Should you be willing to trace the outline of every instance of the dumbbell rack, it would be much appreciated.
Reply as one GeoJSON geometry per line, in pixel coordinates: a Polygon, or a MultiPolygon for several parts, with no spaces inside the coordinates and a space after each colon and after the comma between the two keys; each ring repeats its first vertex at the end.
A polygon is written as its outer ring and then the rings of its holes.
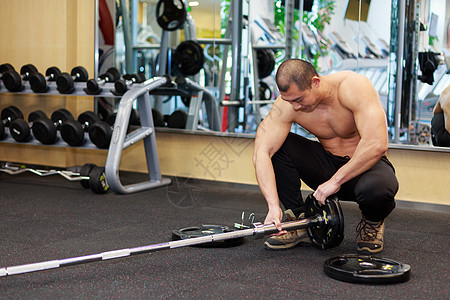
{"type": "MultiPolygon", "coordinates": [[[[24,88],[18,92],[9,92],[0,80],[0,93],[25,94],[29,94],[47,96],[86,96],[105,97],[109,97],[120,98],[120,95],[116,95],[112,92],[114,88],[114,83],[107,83],[102,86],[102,90],[99,94],[95,95],[91,95],[87,94],[83,89],[86,88],[86,82],[74,82],[74,91],[69,94],[61,94],[57,89],[56,82],[52,81],[47,82],[47,86],[49,87],[48,91],[44,93],[37,93],[33,92],[28,81],[23,81],[22,84],[24,88]]],[[[105,151],[104,149],[99,149],[90,141],[87,133],[85,133],[85,138],[86,142],[82,145],[75,148],[102,150],[105,151]]],[[[69,147],[62,139],[58,130],[57,135],[58,137],[57,142],[51,145],[46,145],[44,146],[61,147],[69,147]]],[[[5,127],[5,133],[7,133],[7,137],[0,141],[0,143],[17,143],[11,136],[9,133],[9,128],[5,127]]],[[[33,138],[24,144],[29,145],[37,145],[41,146],[44,144],[33,138]]]]}
{"type": "MultiPolygon", "coordinates": [[[[140,84],[136,84],[122,96],[115,121],[111,143],[108,152],[105,168],[106,179],[111,190],[120,194],[128,194],[171,184],[170,178],[162,178],[159,163],[154,132],[154,127],[149,92],[160,87],[170,84],[171,80],[167,75],[166,77],[158,77],[150,79],[140,84]],[[119,167],[122,151],[141,140],[143,140],[145,151],[149,176],[150,180],[123,186],[119,177],[119,167]],[[141,124],[141,127],[127,134],[127,130],[132,109],[132,105],[135,100],[137,100],[141,124]]],[[[98,95],[88,95],[83,90],[86,86],[86,82],[75,82],[75,90],[69,94],[62,94],[57,91],[55,82],[48,82],[49,90],[45,93],[34,93],[31,89],[28,82],[23,82],[24,89],[13,94],[26,94],[49,95],[112,97],[120,97],[112,92],[114,85],[113,83],[107,83],[102,86],[103,90],[98,95]]],[[[98,149],[93,143],[88,140],[84,145],[76,148],[98,149]]],[[[60,139],[58,143],[47,146],[65,147],[69,146],[60,139]]],[[[8,135],[8,138],[4,139],[0,143],[18,143],[8,135]]],[[[0,93],[10,93],[4,86],[0,83],[0,93]]],[[[34,145],[44,145],[34,140],[23,144],[34,145]]]]}

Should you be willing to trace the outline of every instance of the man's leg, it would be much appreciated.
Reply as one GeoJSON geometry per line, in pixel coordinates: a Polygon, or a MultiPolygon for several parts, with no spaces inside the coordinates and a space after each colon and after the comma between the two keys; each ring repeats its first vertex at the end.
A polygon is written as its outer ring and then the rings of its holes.
{"type": "MultiPolygon", "coordinates": [[[[319,143],[307,139],[292,133],[290,133],[282,146],[272,159],[276,180],[278,194],[280,201],[287,210],[284,215],[289,220],[301,217],[304,210],[304,204],[301,193],[301,185],[300,178],[302,178],[308,186],[315,189],[316,187],[334,174],[335,169],[327,157],[327,153],[319,143]]],[[[282,250],[289,249],[305,242],[310,242],[306,229],[301,229],[288,232],[287,234],[280,236],[273,236],[266,240],[265,245],[266,249],[275,250],[282,250]]]]}
{"type": "Polygon", "coordinates": [[[327,180],[336,172],[337,168],[330,159],[330,154],[326,152],[321,144],[292,133],[290,133],[282,146],[279,150],[272,158],[272,162],[275,174],[278,194],[279,198],[285,209],[290,209],[297,215],[304,211],[304,204],[301,193],[301,178],[310,188],[314,189],[327,180]]]}
{"type": "Polygon", "coordinates": [[[392,211],[395,207],[395,203],[394,198],[398,190],[398,184],[393,167],[388,160],[384,157],[372,168],[354,180],[354,191],[356,200],[362,213],[362,218],[360,223],[357,228],[358,234],[357,250],[362,253],[369,254],[377,253],[382,251],[384,242],[383,239],[385,225],[384,220],[392,211]]]}

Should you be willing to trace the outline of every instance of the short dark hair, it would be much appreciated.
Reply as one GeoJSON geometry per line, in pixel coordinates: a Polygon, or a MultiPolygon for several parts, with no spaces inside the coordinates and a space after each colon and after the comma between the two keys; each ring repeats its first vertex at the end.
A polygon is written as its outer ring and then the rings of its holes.
{"type": "Polygon", "coordinates": [[[292,84],[296,84],[300,90],[307,90],[311,88],[312,81],[311,81],[314,76],[319,76],[317,72],[312,64],[304,60],[300,59],[288,59],[283,62],[279,67],[276,74],[276,83],[280,92],[286,92],[292,84]]]}

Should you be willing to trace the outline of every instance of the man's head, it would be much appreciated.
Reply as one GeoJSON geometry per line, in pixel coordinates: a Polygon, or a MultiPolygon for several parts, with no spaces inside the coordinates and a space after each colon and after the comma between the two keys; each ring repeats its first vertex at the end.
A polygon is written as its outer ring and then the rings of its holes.
{"type": "Polygon", "coordinates": [[[320,100],[320,95],[318,92],[318,88],[320,85],[320,79],[318,74],[312,65],[308,62],[298,59],[290,59],[282,63],[278,69],[276,76],[276,80],[280,95],[283,100],[291,104],[295,111],[311,112],[316,108],[320,100]]]}
{"type": "Polygon", "coordinates": [[[312,84],[312,80],[314,76],[319,77],[317,72],[312,64],[304,60],[298,59],[290,59],[283,62],[279,67],[276,74],[276,83],[280,92],[287,92],[289,88],[294,84],[301,90],[305,90],[310,89],[312,84]]]}

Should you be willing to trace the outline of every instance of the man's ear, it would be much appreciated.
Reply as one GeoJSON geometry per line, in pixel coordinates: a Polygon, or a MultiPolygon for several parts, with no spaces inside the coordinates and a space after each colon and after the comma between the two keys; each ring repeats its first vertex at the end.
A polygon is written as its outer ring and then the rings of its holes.
{"type": "Polygon", "coordinates": [[[313,76],[312,81],[311,87],[312,86],[313,86],[317,88],[319,88],[320,84],[320,78],[316,76],[313,76]]]}

